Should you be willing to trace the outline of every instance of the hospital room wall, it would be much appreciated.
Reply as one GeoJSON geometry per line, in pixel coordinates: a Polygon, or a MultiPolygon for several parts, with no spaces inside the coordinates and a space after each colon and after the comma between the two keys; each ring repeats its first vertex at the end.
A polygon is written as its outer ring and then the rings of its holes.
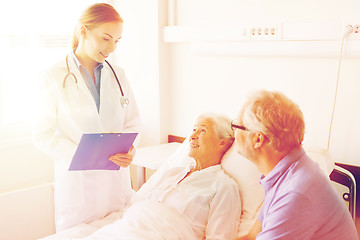
{"type": "MultiPolygon", "coordinates": [[[[307,149],[326,151],[328,147],[329,131],[337,81],[339,58],[320,55],[299,56],[295,54],[286,56],[263,56],[212,54],[211,50],[207,53],[197,54],[196,44],[184,41],[168,43],[169,51],[169,59],[166,65],[170,72],[170,98],[171,106],[169,115],[166,117],[169,124],[168,128],[170,133],[183,136],[187,135],[196,116],[205,111],[211,111],[223,113],[230,117],[235,118],[244,99],[251,90],[257,89],[280,90],[299,104],[305,116],[306,130],[304,145],[307,149]]],[[[287,1],[281,0],[269,1],[226,0],[221,2],[200,0],[194,1],[188,0],[176,1],[175,21],[178,26],[217,25],[225,26],[247,24],[258,22],[291,21],[295,22],[312,21],[341,21],[358,17],[359,2],[354,0],[340,1],[302,1],[287,1]]],[[[349,164],[360,165],[360,150],[357,139],[360,134],[360,111],[358,105],[360,101],[360,61],[358,57],[349,58],[345,57],[342,62],[331,136],[328,152],[333,160],[349,164]]],[[[337,45],[340,46],[340,38],[337,45]]]]}
{"type": "Polygon", "coordinates": [[[160,132],[168,132],[166,129],[166,123],[161,122],[166,118],[160,116],[168,112],[166,109],[170,107],[168,103],[169,96],[167,78],[168,71],[166,67],[160,68],[162,62],[167,62],[167,47],[162,41],[162,26],[166,25],[167,21],[167,0],[140,0],[136,1],[120,0],[114,1],[124,21],[123,38],[118,46],[114,57],[119,65],[123,67],[132,86],[139,109],[142,121],[142,132],[139,146],[145,146],[157,144],[165,140],[166,137],[161,138],[160,132]]]}

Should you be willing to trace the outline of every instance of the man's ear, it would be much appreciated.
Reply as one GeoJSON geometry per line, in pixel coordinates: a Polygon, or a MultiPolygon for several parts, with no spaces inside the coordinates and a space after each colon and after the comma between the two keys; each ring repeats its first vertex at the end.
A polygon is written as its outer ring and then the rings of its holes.
{"type": "Polygon", "coordinates": [[[266,139],[265,135],[261,132],[257,132],[253,134],[252,139],[253,147],[256,149],[260,148],[264,143],[266,139]]]}
{"type": "Polygon", "coordinates": [[[80,29],[80,34],[82,37],[82,38],[86,39],[88,29],[87,28],[85,25],[82,25],[80,29]]]}

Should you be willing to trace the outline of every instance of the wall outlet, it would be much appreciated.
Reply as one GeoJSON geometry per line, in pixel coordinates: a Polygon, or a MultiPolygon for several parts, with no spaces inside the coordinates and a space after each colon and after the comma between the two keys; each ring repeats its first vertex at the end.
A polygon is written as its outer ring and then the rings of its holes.
{"type": "Polygon", "coordinates": [[[354,33],[356,34],[360,32],[360,25],[355,25],[354,28],[354,33]]]}
{"type": "Polygon", "coordinates": [[[251,40],[280,40],[282,35],[281,30],[281,24],[261,24],[257,25],[250,25],[246,27],[247,31],[247,34],[251,40]]]}
{"type": "Polygon", "coordinates": [[[344,32],[346,35],[346,37],[347,39],[360,40],[360,23],[352,23],[348,24],[344,24],[344,32]]]}

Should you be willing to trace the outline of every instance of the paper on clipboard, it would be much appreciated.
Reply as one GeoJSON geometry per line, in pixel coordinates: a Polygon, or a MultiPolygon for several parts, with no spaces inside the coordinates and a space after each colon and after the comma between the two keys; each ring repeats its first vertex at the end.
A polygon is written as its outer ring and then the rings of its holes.
{"type": "Polygon", "coordinates": [[[69,171],[90,170],[117,170],[121,167],[109,160],[109,156],[119,153],[127,153],[130,149],[138,133],[98,133],[94,134],[83,134],[69,168],[69,171]]]}

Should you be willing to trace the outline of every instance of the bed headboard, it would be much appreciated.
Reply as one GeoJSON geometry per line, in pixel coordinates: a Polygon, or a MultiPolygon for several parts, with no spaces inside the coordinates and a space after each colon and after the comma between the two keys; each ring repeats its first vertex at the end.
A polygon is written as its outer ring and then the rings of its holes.
{"type": "Polygon", "coordinates": [[[175,142],[182,143],[186,138],[178,136],[172,135],[168,135],[168,143],[169,143],[175,142]]]}

